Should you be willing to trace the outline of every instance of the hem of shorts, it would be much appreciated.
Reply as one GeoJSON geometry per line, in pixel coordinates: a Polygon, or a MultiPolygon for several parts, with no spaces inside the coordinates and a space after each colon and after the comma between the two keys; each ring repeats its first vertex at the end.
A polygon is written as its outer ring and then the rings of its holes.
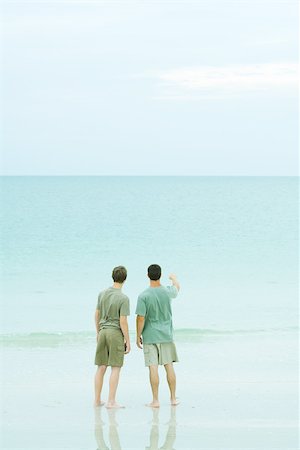
{"type": "Polygon", "coordinates": [[[146,364],[145,362],[145,367],[148,367],[152,365],[162,366],[167,364],[171,364],[179,362],[179,360],[174,360],[176,361],[165,362],[161,363],[159,362],[156,364],[146,364]]]}
{"type": "Polygon", "coordinates": [[[143,341],[144,344],[149,345],[153,345],[167,343],[174,343],[174,340],[170,341],[161,341],[151,342],[147,342],[143,341]]]}
{"type": "Polygon", "coordinates": [[[120,365],[115,364],[111,364],[102,362],[99,363],[95,361],[94,364],[94,365],[99,366],[104,365],[108,367],[123,367],[124,364],[120,365]]]}
{"type": "Polygon", "coordinates": [[[99,330],[99,331],[106,330],[115,330],[123,332],[122,331],[120,325],[119,327],[115,326],[102,326],[99,330]]]}

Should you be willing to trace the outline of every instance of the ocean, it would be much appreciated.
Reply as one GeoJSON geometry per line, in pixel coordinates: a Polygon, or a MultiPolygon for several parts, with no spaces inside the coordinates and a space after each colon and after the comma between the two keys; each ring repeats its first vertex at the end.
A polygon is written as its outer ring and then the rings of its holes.
{"type": "MultiPolygon", "coordinates": [[[[297,450],[298,443],[298,179],[291,177],[1,177],[1,224],[2,240],[1,263],[1,335],[2,423],[1,446],[4,450],[73,449],[157,450],[161,445],[165,450],[215,449],[257,449],[297,450]],[[168,407],[168,391],[163,375],[161,379],[161,408],[158,413],[143,407],[150,398],[150,390],[141,352],[134,345],[135,307],[138,294],[148,286],[147,267],[153,263],[161,264],[163,271],[162,284],[168,284],[168,274],[175,271],[181,284],[180,294],[173,302],[175,337],[180,361],[176,368],[181,403],[176,412],[168,407]],[[130,297],[131,313],[129,321],[133,346],[122,372],[118,396],[127,409],[113,413],[92,410],[95,339],[94,314],[98,293],[112,284],[111,268],[121,264],[127,267],[129,275],[123,290],[130,297]]],[[[104,388],[104,398],[107,394],[107,382],[104,388]]]]}
{"type": "Polygon", "coordinates": [[[298,325],[297,309],[298,179],[293,177],[1,177],[2,203],[1,216],[2,244],[1,261],[2,333],[13,334],[37,332],[42,333],[94,331],[93,315],[99,291],[111,285],[111,271],[114,266],[122,264],[128,268],[128,278],[123,290],[131,300],[130,328],[134,330],[134,312],[138,294],[148,285],[147,266],[153,263],[161,264],[163,271],[162,283],[168,284],[168,274],[175,271],[182,285],[180,296],[173,303],[175,329],[249,330],[294,327],[298,325]]]}

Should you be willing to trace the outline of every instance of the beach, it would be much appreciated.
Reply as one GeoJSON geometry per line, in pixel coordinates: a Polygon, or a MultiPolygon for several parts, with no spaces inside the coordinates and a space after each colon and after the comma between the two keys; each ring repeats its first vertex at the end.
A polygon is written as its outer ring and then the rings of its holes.
{"type": "MultiPolygon", "coordinates": [[[[3,249],[1,256],[1,403],[2,417],[1,446],[2,450],[67,449],[178,449],[257,449],[298,450],[297,431],[298,407],[298,230],[297,223],[298,179],[290,177],[8,177],[1,179],[4,206],[1,210],[3,249]],[[161,409],[155,412],[143,405],[150,401],[150,388],[142,354],[134,345],[135,307],[138,295],[148,284],[146,269],[152,263],[159,263],[163,268],[162,284],[169,284],[168,274],[175,271],[181,284],[180,294],[173,302],[173,318],[177,348],[180,361],[176,366],[180,404],[176,409],[170,407],[167,385],[161,369],[161,409]],[[93,410],[93,389],[95,344],[94,315],[99,292],[111,285],[111,269],[123,263],[129,271],[123,292],[130,298],[129,326],[133,342],[132,351],[125,359],[118,392],[118,401],[127,407],[110,414],[105,408],[93,410]]],[[[107,397],[106,381],[103,400],[107,397]]]]}
{"type": "MultiPolygon", "coordinates": [[[[0,222],[1,240],[0,263],[0,450],[299,450],[299,155],[299,100],[299,13],[297,0],[3,0],[1,46],[3,56],[1,114],[0,222]],[[137,348],[135,329],[140,339],[143,326],[142,342],[157,345],[159,361],[174,361],[177,355],[171,341],[173,332],[179,361],[174,364],[178,384],[175,396],[173,369],[167,366],[173,406],[163,366],[159,368],[159,409],[145,404],[156,405],[157,370],[151,366],[152,394],[142,349],[137,348]],[[114,364],[108,407],[112,405],[124,348],[128,349],[127,324],[132,350],[124,359],[116,399],[122,408],[95,407],[105,374],[101,401],[108,401],[110,370],[100,366],[94,387],[96,334],[100,337],[97,364],[114,364]],[[164,287],[175,286],[167,295],[164,287]],[[116,330],[98,331],[113,326],[116,330]]],[[[155,346],[144,347],[146,363],[156,364],[155,346]]]]}
{"type": "MultiPolygon", "coordinates": [[[[181,403],[176,408],[169,405],[168,391],[162,367],[160,373],[161,406],[158,411],[144,406],[150,399],[150,390],[147,371],[144,366],[142,352],[135,347],[126,358],[118,392],[118,401],[127,407],[114,411],[93,407],[94,338],[87,334],[80,344],[74,337],[67,341],[60,336],[37,337],[31,336],[29,346],[25,336],[16,338],[11,336],[2,341],[2,366],[3,384],[2,449],[103,449],[197,449],[267,449],[294,450],[298,449],[297,396],[297,332],[293,329],[257,332],[216,335],[197,331],[177,333],[177,344],[180,361],[176,366],[178,393],[181,403]]],[[[102,395],[105,401],[107,395],[107,381],[102,395]]]]}

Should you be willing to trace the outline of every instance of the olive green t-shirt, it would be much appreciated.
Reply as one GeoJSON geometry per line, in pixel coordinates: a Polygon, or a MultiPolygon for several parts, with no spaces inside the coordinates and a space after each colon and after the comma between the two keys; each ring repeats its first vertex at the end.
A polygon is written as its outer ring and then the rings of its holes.
{"type": "Polygon", "coordinates": [[[99,294],[96,308],[100,311],[100,329],[107,328],[116,328],[120,329],[120,316],[126,316],[130,315],[129,299],[119,288],[110,287],[99,294]]]}
{"type": "Polygon", "coordinates": [[[173,329],[172,318],[171,299],[176,297],[178,293],[176,286],[160,286],[158,287],[150,287],[141,293],[138,298],[136,310],[136,314],[140,316],[144,316],[145,318],[144,328],[142,334],[144,344],[171,342],[173,341],[173,329]]]}

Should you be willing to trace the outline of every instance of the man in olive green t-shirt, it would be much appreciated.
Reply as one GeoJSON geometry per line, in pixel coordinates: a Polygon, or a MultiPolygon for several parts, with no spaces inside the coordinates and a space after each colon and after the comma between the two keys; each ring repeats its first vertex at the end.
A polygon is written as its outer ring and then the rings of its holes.
{"type": "Polygon", "coordinates": [[[148,267],[148,276],[150,280],[150,287],[148,288],[139,295],[136,310],[137,318],[136,322],[137,328],[137,346],[144,350],[145,365],[149,367],[150,381],[153,397],[153,401],[147,406],[154,407],[159,407],[158,392],[159,381],[158,370],[158,365],[164,365],[171,396],[171,404],[175,406],[180,402],[176,398],[176,375],[173,367],[173,363],[178,361],[176,347],[173,341],[173,331],[172,316],[171,299],[177,296],[180,286],[175,275],[171,274],[169,277],[172,282],[172,286],[165,287],[161,285],[160,281],[161,275],[161,269],[159,265],[154,264],[148,267]]]}
{"type": "Polygon", "coordinates": [[[95,315],[95,321],[97,337],[97,346],[95,358],[95,364],[98,366],[95,377],[95,406],[101,406],[105,403],[101,401],[101,394],[105,372],[108,366],[111,366],[111,372],[109,384],[109,396],[106,408],[117,408],[122,407],[115,401],[116,391],[118,386],[120,371],[123,365],[124,355],[130,352],[130,342],[128,328],[127,317],[130,313],[128,297],[120,291],[127,277],[126,267],[120,266],[113,268],[112,277],[114,281],[113,286],[100,293],[98,299],[95,315]]]}

